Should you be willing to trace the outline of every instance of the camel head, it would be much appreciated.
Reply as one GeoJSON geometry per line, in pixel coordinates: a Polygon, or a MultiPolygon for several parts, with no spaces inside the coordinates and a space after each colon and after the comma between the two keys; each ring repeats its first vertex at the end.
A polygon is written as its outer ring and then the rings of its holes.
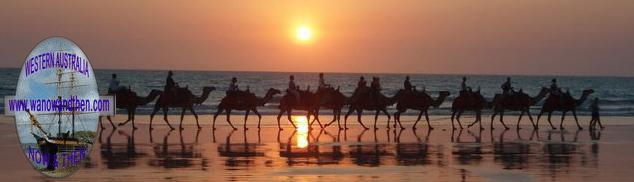
{"type": "Polygon", "coordinates": [[[440,91],[439,94],[439,96],[444,97],[446,97],[450,95],[450,92],[448,91],[440,91]]]}
{"type": "Polygon", "coordinates": [[[216,88],[212,86],[205,86],[207,87],[203,87],[203,92],[210,92],[215,90],[216,88]]]}
{"type": "Polygon", "coordinates": [[[268,95],[273,96],[279,94],[281,94],[281,91],[274,88],[269,88],[266,94],[266,96],[270,96],[268,95]]]}
{"type": "Polygon", "coordinates": [[[583,95],[589,95],[595,92],[594,91],[593,89],[585,89],[587,90],[583,90],[583,95]]]}

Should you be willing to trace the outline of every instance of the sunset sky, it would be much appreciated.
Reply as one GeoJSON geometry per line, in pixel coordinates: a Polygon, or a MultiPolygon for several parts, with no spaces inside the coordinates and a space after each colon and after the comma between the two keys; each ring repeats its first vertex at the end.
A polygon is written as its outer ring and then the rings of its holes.
{"type": "Polygon", "coordinates": [[[486,74],[606,75],[634,76],[634,0],[540,0],[520,1],[498,0],[464,1],[374,1],[358,0],[336,1],[161,1],[148,0],[144,1],[109,1],[105,3],[94,1],[13,1],[0,3],[0,67],[20,67],[29,51],[40,41],[50,36],[64,36],[76,42],[88,56],[95,69],[160,69],[193,70],[344,72],[433,73],[486,74]],[[310,32],[309,40],[298,40],[298,27],[307,27],[310,32]]]}

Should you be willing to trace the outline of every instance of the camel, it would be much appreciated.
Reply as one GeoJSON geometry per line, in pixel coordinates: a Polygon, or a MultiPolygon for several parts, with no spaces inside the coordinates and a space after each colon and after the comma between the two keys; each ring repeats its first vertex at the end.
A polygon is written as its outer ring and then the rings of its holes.
{"type": "Polygon", "coordinates": [[[314,112],[315,117],[313,121],[308,125],[311,126],[316,120],[321,127],[326,127],[330,125],[336,121],[338,122],[339,129],[342,129],[340,122],[341,111],[343,107],[347,104],[349,98],[340,92],[339,88],[335,89],[331,88],[324,88],[326,89],[321,89],[317,91],[316,95],[319,105],[319,107],[315,107],[315,114],[314,112]],[[319,115],[320,107],[331,109],[333,110],[333,119],[328,123],[323,126],[319,120],[319,115]]]}
{"type": "Polygon", "coordinates": [[[571,111],[574,117],[576,123],[579,129],[583,129],[579,124],[577,119],[576,112],[577,107],[581,105],[588,97],[588,96],[594,92],[592,89],[583,90],[582,96],[578,99],[574,99],[568,92],[557,95],[551,93],[544,103],[541,112],[539,113],[536,126],[538,126],[540,118],[544,112],[548,113],[548,121],[553,130],[557,128],[553,126],[551,120],[551,116],[554,111],[561,111],[562,115],[560,125],[560,130],[564,130],[563,123],[567,112],[571,111]]]}
{"type": "Polygon", "coordinates": [[[226,120],[235,131],[237,128],[233,126],[230,120],[230,115],[232,110],[239,110],[246,111],[244,125],[244,129],[247,130],[246,124],[249,114],[252,110],[258,117],[258,130],[260,127],[261,115],[257,109],[258,106],[262,106],[268,102],[276,95],[281,93],[278,89],[270,88],[267,92],[264,97],[257,97],[253,94],[249,92],[243,91],[236,91],[233,94],[229,94],[223,98],[218,106],[217,112],[214,114],[212,127],[215,131],[215,122],[218,115],[225,111],[226,115],[226,120]]]}
{"type": "MultiPolygon", "coordinates": [[[[394,126],[396,128],[397,121],[401,125],[400,119],[400,115],[408,110],[408,109],[419,110],[420,112],[416,121],[412,127],[415,131],[417,124],[420,120],[424,112],[429,129],[433,129],[430,123],[428,114],[428,110],[430,106],[437,108],[443,103],[446,97],[450,95],[449,91],[440,91],[437,99],[434,99],[429,95],[425,92],[421,92],[414,90],[413,91],[405,95],[400,99],[397,102],[396,108],[397,110],[394,114],[395,121],[394,126]]],[[[389,121],[387,127],[389,130],[389,121]]]]}
{"type": "Polygon", "coordinates": [[[493,99],[492,104],[494,113],[491,117],[491,129],[494,129],[493,124],[493,120],[498,113],[500,116],[500,121],[505,128],[505,129],[509,129],[505,124],[503,120],[504,113],[506,110],[515,111],[521,111],[517,123],[517,129],[521,129],[519,124],[525,112],[534,128],[536,126],[530,113],[530,106],[534,105],[545,97],[550,91],[547,87],[543,87],[540,91],[535,97],[531,97],[525,93],[521,90],[517,93],[508,95],[496,94],[493,99]]]}
{"type": "Polygon", "coordinates": [[[470,126],[478,122],[480,123],[480,130],[484,129],[481,123],[481,111],[489,104],[480,93],[480,90],[474,92],[468,91],[461,91],[459,96],[455,98],[452,104],[452,114],[451,118],[452,124],[452,130],[456,130],[454,123],[454,117],[462,130],[463,128],[460,121],[460,117],[464,111],[474,111],[476,115],[476,119],[473,123],[468,126],[470,126]]]}
{"type": "MultiPolygon", "coordinates": [[[[378,129],[377,125],[377,121],[379,113],[382,112],[388,117],[388,124],[391,118],[387,111],[386,107],[392,105],[404,94],[404,90],[399,90],[395,95],[391,97],[387,97],[379,92],[376,96],[370,96],[372,91],[358,95],[357,98],[349,103],[349,109],[344,118],[344,129],[349,129],[347,126],[347,118],[352,112],[356,111],[357,115],[357,120],[361,126],[365,129],[370,129],[364,125],[361,120],[361,117],[363,110],[375,111],[374,130],[378,129]]],[[[404,128],[401,124],[401,128],[404,129],[404,128]]]]}
{"type": "Polygon", "coordinates": [[[277,122],[279,130],[283,130],[280,124],[280,119],[282,115],[286,112],[287,118],[293,127],[297,130],[297,126],[293,122],[291,116],[293,110],[302,110],[307,111],[307,120],[310,120],[310,114],[314,115],[315,111],[318,106],[316,98],[315,93],[313,93],[308,90],[302,91],[303,90],[298,90],[300,97],[298,102],[297,99],[294,95],[287,91],[280,101],[279,107],[280,111],[277,117],[277,122]]]}
{"type": "Polygon", "coordinates": [[[152,130],[152,123],[154,115],[158,112],[159,109],[162,109],[164,117],[164,121],[167,123],[171,130],[175,130],[170,124],[167,118],[168,111],[169,107],[178,107],[182,108],[180,125],[178,129],[183,130],[182,123],[184,116],[186,110],[190,110],[195,117],[198,129],[202,129],[199,124],[197,115],[193,109],[193,104],[201,104],[207,99],[209,95],[216,87],[203,87],[203,92],[200,97],[196,96],[186,87],[184,88],[176,88],[175,98],[170,98],[169,93],[165,92],[159,97],[152,112],[150,116],[150,130],[152,130]]]}
{"type": "MultiPolygon", "coordinates": [[[[163,92],[159,90],[151,90],[147,97],[143,97],[137,96],[135,92],[126,89],[119,92],[115,94],[116,100],[116,107],[122,109],[126,109],[127,111],[128,119],[124,122],[117,125],[122,126],[126,124],[130,121],[132,121],[133,129],[137,129],[134,123],[135,111],[138,106],[145,105],[154,100],[163,92]]],[[[113,127],[116,128],[112,121],[110,116],[106,116],[108,120],[113,127]]],[[[104,128],[103,125],[100,127],[104,128]]]]}

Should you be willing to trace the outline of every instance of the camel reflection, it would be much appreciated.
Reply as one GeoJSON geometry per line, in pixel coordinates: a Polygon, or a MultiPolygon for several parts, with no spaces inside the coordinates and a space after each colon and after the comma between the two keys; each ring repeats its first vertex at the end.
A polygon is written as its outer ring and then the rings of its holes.
{"type": "Polygon", "coordinates": [[[462,132],[463,134],[463,129],[459,129],[459,134],[454,141],[453,138],[455,130],[452,130],[452,142],[455,141],[452,153],[456,158],[460,165],[464,165],[479,164],[483,159],[483,146],[481,140],[481,136],[482,130],[477,129],[478,134],[476,135],[468,129],[467,132],[473,139],[472,141],[463,141],[462,132]]]}
{"type": "MultiPolygon", "coordinates": [[[[388,151],[391,145],[387,143],[380,143],[376,141],[373,143],[365,143],[362,141],[362,137],[367,130],[363,130],[357,138],[357,143],[349,146],[349,155],[352,160],[354,164],[362,166],[377,166],[382,165],[381,158],[385,156],[391,156],[394,154],[388,151]]],[[[389,137],[389,131],[388,134],[389,137]]]]}
{"type": "MultiPolygon", "coordinates": [[[[529,167],[529,159],[532,154],[530,142],[522,140],[521,134],[519,129],[516,130],[517,139],[512,141],[505,141],[505,135],[508,130],[502,130],[497,141],[494,138],[494,134],[492,130],[490,134],[491,136],[491,142],[493,143],[493,147],[494,161],[503,165],[503,169],[524,169],[529,167]]],[[[532,133],[534,134],[535,129],[534,128],[532,133]]]]}
{"type": "Polygon", "coordinates": [[[309,130],[306,134],[301,134],[301,130],[294,131],[289,137],[285,144],[279,141],[280,148],[279,153],[280,157],[287,158],[287,164],[290,166],[315,164],[317,165],[338,164],[344,157],[341,146],[337,144],[339,137],[336,137],[322,128],[318,132],[316,137],[314,134],[315,130],[309,130]],[[326,143],[320,143],[320,139],[323,134],[331,138],[333,143],[330,144],[326,143]],[[306,142],[305,146],[302,142],[306,142]]]}
{"type": "Polygon", "coordinates": [[[260,150],[262,145],[263,144],[259,143],[260,139],[260,130],[258,130],[258,143],[250,143],[247,138],[247,132],[245,129],[243,132],[243,138],[242,143],[232,143],[231,139],[236,130],[232,130],[227,136],[224,144],[219,144],[217,148],[218,152],[221,157],[226,157],[225,162],[225,166],[232,168],[255,166],[255,157],[260,157],[264,156],[264,152],[260,150]]]}
{"type": "MultiPolygon", "coordinates": [[[[106,142],[103,144],[101,133],[99,139],[101,152],[100,153],[104,163],[108,169],[119,169],[128,168],[137,165],[137,159],[142,158],[147,156],[147,154],[143,152],[138,152],[136,146],[134,137],[136,130],[132,130],[131,135],[123,131],[119,130],[118,135],[123,136],[127,139],[125,143],[118,143],[112,142],[112,138],[114,133],[116,129],[112,129],[106,138],[106,142]]],[[[103,128],[100,133],[104,132],[103,128]]]]}
{"type": "MultiPolygon", "coordinates": [[[[430,156],[429,149],[429,138],[432,131],[430,127],[427,132],[424,141],[418,136],[417,130],[412,130],[414,135],[417,140],[417,143],[402,143],[399,141],[396,146],[396,158],[399,165],[423,165],[431,163],[429,157],[430,156]]],[[[399,138],[400,141],[400,137],[399,138]]]]}
{"type": "MultiPolygon", "coordinates": [[[[203,156],[201,152],[201,148],[198,144],[198,137],[200,133],[200,130],[197,130],[194,142],[190,143],[185,143],[182,130],[179,131],[179,143],[170,144],[169,138],[173,131],[171,130],[164,135],[162,143],[158,143],[158,144],[151,142],[152,148],[153,153],[154,151],[154,157],[149,159],[148,164],[150,166],[168,168],[190,168],[196,166],[200,166],[201,170],[208,170],[208,163],[207,158],[203,156]]],[[[155,130],[150,130],[151,135],[155,130]]],[[[149,141],[153,141],[151,137],[149,141]]]]}

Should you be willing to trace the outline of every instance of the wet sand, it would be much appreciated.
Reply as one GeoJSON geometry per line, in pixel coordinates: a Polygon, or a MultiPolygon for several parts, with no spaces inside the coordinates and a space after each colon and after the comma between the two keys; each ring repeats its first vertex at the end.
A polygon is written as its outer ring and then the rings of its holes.
{"type": "MultiPolygon", "coordinates": [[[[149,131],[149,116],[140,115],[136,117],[138,130],[132,130],[131,122],[114,130],[104,118],[106,129],[100,131],[89,160],[77,173],[63,180],[74,181],[145,181],[163,180],[228,181],[418,181],[424,180],[450,181],[630,181],[633,176],[634,164],[634,117],[602,117],[606,129],[592,132],[587,129],[588,117],[578,118],[585,130],[577,130],[572,117],[563,122],[567,130],[551,130],[542,118],[540,130],[533,130],[528,120],[524,118],[521,131],[514,128],[518,117],[508,116],[504,119],[511,129],[506,131],[496,120],[496,130],[489,130],[489,117],[483,117],[486,130],[481,131],[474,127],[462,130],[451,130],[451,124],[447,116],[430,116],[435,130],[430,130],[424,121],[420,122],[416,131],[411,129],[414,117],[409,116],[401,118],[406,129],[385,129],[385,116],[379,117],[379,130],[363,130],[357,123],[355,118],[349,118],[349,130],[338,130],[336,124],[322,130],[315,124],[312,131],[299,121],[299,130],[293,130],[286,119],[282,117],[283,131],[278,131],[275,116],[264,116],[261,129],[257,130],[257,117],[251,116],[248,121],[249,131],[242,130],[243,117],[235,114],[232,119],[238,130],[232,130],[226,122],[224,116],[218,118],[216,131],[211,130],[210,115],[200,116],[201,130],[197,130],[193,116],[186,116],[183,131],[177,130],[170,131],[160,116],[156,116],[154,123],[155,130],[149,131]]],[[[0,175],[0,181],[33,180],[40,181],[46,179],[33,170],[20,150],[12,117],[0,117],[0,159],[4,163],[0,167],[4,175],[0,175]]],[[[372,129],[373,116],[363,116],[364,124],[372,129]]],[[[169,116],[172,125],[178,129],[179,116],[169,116]]],[[[119,115],[113,119],[118,123],[125,119],[126,115],[119,115]]],[[[559,116],[553,116],[553,124],[559,125],[559,116]]],[[[465,125],[474,120],[468,117],[462,120],[465,125]]],[[[328,115],[321,120],[331,120],[328,115]]]]}

